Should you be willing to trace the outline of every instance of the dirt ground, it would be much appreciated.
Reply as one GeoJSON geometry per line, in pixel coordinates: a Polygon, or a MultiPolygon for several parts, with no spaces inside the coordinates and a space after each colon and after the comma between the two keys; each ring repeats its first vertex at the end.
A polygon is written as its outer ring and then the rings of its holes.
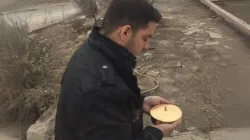
{"type": "Polygon", "coordinates": [[[237,17],[242,19],[248,23],[249,25],[250,23],[250,15],[248,14],[250,11],[250,1],[248,0],[220,0],[216,2],[215,3],[227,11],[231,13],[237,17]]]}
{"type": "MultiPolygon", "coordinates": [[[[153,49],[144,55],[139,57],[139,62],[138,69],[142,72],[153,75],[160,83],[160,87],[157,91],[149,93],[149,95],[160,95],[173,100],[181,107],[184,113],[182,126],[180,127],[180,131],[184,131],[191,127],[195,127],[202,130],[207,131],[223,127],[244,127],[250,125],[249,121],[247,121],[250,116],[249,108],[250,104],[248,101],[250,88],[248,84],[250,81],[250,77],[248,72],[250,67],[249,60],[250,56],[248,47],[249,43],[246,39],[233,31],[227,24],[208,9],[197,1],[189,0],[160,0],[157,6],[165,17],[165,24],[161,25],[157,31],[156,35],[152,44],[153,49]]],[[[141,79],[141,83],[146,83],[145,79],[141,79]]],[[[147,124],[151,124],[149,120],[147,124]]],[[[147,87],[145,85],[141,87],[147,87]]]]}

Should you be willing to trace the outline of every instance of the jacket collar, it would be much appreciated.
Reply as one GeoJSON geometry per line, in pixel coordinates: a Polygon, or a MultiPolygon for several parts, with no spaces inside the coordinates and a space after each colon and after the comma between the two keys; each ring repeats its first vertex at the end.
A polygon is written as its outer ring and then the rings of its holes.
{"type": "Polygon", "coordinates": [[[108,57],[115,67],[121,70],[121,69],[125,69],[131,71],[135,68],[136,62],[136,57],[125,48],[122,46],[113,41],[107,37],[99,33],[100,27],[95,26],[92,31],[90,35],[88,40],[91,45],[91,46],[105,54],[108,57]]]}
{"type": "Polygon", "coordinates": [[[88,41],[91,47],[101,52],[105,55],[107,56],[114,66],[121,77],[129,88],[135,93],[136,98],[137,107],[141,107],[141,99],[140,88],[139,88],[137,83],[137,79],[135,75],[133,75],[133,69],[135,68],[136,62],[136,57],[131,54],[128,50],[121,46],[105,36],[99,33],[100,28],[98,27],[94,27],[91,34],[90,35],[88,41]]]}

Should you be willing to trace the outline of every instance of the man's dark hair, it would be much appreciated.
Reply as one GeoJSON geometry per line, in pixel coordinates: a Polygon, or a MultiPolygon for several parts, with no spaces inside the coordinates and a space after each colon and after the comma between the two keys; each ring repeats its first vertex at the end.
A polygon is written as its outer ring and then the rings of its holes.
{"type": "Polygon", "coordinates": [[[102,23],[101,28],[103,30],[104,34],[109,34],[113,32],[117,27],[125,25],[130,25],[133,31],[136,31],[140,29],[145,28],[147,27],[149,22],[152,22],[159,23],[162,17],[159,11],[155,8],[149,3],[145,0],[113,0],[110,5],[105,15],[102,23]]]}

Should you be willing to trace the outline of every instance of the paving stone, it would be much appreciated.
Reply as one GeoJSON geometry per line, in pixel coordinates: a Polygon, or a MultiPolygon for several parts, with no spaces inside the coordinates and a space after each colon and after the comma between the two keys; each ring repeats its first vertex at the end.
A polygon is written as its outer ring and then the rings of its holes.
{"type": "Polygon", "coordinates": [[[195,58],[200,59],[201,57],[197,50],[192,50],[192,52],[195,58]]]}
{"type": "Polygon", "coordinates": [[[187,38],[183,37],[185,38],[182,38],[179,40],[183,41],[187,40],[187,38]]]}
{"type": "Polygon", "coordinates": [[[213,56],[210,58],[214,61],[217,61],[221,59],[217,56],[213,56]]]}
{"type": "Polygon", "coordinates": [[[194,42],[185,42],[182,44],[187,45],[194,45],[194,42]]]}
{"type": "Polygon", "coordinates": [[[175,87],[171,84],[160,84],[159,91],[160,89],[160,93],[161,92],[164,94],[172,94],[177,92],[181,90],[180,89],[175,87]]]}
{"type": "Polygon", "coordinates": [[[207,45],[204,44],[195,44],[195,48],[198,49],[202,48],[203,47],[207,45]]]}
{"type": "Polygon", "coordinates": [[[210,38],[215,39],[219,39],[223,38],[222,35],[221,35],[218,33],[213,32],[209,31],[206,32],[209,34],[210,38]]]}
{"type": "Polygon", "coordinates": [[[27,140],[45,140],[49,139],[52,135],[51,131],[52,132],[53,132],[55,123],[56,113],[56,107],[57,106],[53,105],[36,121],[36,123],[30,126],[27,131],[27,140]]]}
{"type": "Polygon", "coordinates": [[[148,52],[143,55],[146,57],[146,60],[150,59],[154,58],[153,57],[152,53],[148,52]]]}
{"type": "Polygon", "coordinates": [[[196,41],[196,43],[197,43],[201,44],[205,42],[203,41],[196,41]]]}
{"type": "Polygon", "coordinates": [[[168,58],[177,58],[179,57],[174,54],[165,54],[164,56],[168,58]]]}
{"type": "Polygon", "coordinates": [[[198,66],[194,63],[189,62],[191,63],[186,63],[182,64],[182,67],[185,68],[189,68],[193,70],[193,71],[197,71],[198,70],[198,66]]]}
{"type": "Polygon", "coordinates": [[[172,137],[167,137],[162,140],[210,140],[208,135],[203,133],[199,131],[192,131],[190,132],[181,133],[174,135],[173,133],[172,137]]]}
{"type": "Polygon", "coordinates": [[[217,45],[220,43],[217,41],[213,42],[206,42],[205,44],[210,46],[217,45]]]}
{"type": "Polygon", "coordinates": [[[144,65],[146,66],[142,66],[139,71],[142,73],[146,73],[148,70],[149,69],[153,67],[152,65],[144,65]]]}
{"type": "Polygon", "coordinates": [[[174,77],[176,80],[184,82],[182,81],[186,81],[189,80],[192,76],[192,74],[190,73],[188,74],[175,74],[174,77]]]}
{"type": "Polygon", "coordinates": [[[152,88],[156,86],[155,85],[153,81],[146,77],[142,78],[139,78],[138,81],[138,86],[140,87],[141,91],[144,91],[152,88]]]}
{"type": "Polygon", "coordinates": [[[185,31],[184,32],[185,35],[191,35],[195,33],[200,31],[200,29],[196,28],[191,28],[185,31]]]}
{"type": "Polygon", "coordinates": [[[197,41],[202,41],[206,39],[203,38],[193,38],[197,41]]]}
{"type": "Polygon", "coordinates": [[[160,40],[162,41],[159,41],[159,45],[167,46],[169,43],[169,41],[164,40],[160,40]]]}
{"type": "Polygon", "coordinates": [[[195,127],[190,127],[186,129],[189,131],[194,131],[198,129],[195,127]]]}
{"type": "Polygon", "coordinates": [[[228,46],[225,45],[224,48],[228,49],[232,49],[232,47],[228,46]]]}
{"type": "Polygon", "coordinates": [[[180,48],[189,49],[193,49],[194,48],[194,44],[185,44],[180,46],[182,47],[180,48]]]}
{"type": "Polygon", "coordinates": [[[167,68],[176,67],[181,67],[181,65],[180,61],[171,61],[167,62],[164,66],[167,68]]]}
{"type": "Polygon", "coordinates": [[[157,70],[151,70],[146,73],[146,74],[150,76],[154,76],[155,77],[159,75],[161,73],[157,70]]]}
{"type": "Polygon", "coordinates": [[[173,84],[175,82],[174,79],[173,79],[169,77],[164,76],[160,78],[157,78],[157,81],[161,84],[173,84]]]}
{"type": "Polygon", "coordinates": [[[223,129],[211,132],[209,135],[211,140],[249,140],[250,138],[250,128],[226,128],[228,129],[223,129]]]}

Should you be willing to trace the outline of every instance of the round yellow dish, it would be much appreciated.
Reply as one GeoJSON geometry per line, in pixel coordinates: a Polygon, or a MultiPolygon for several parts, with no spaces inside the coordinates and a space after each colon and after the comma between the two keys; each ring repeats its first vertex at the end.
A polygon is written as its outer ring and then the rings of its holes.
{"type": "Polygon", "coordinates": [[[153,123],[159,124],[160,123],[172,123],[180,119],[181,119],[182,115],[182,112],[180,108],[174,105],[170,104],[161,104],[156,106],[151,109],[150,114],[153,120],[153,123]],[[157,122],[154,122],[155,121],[157,122]]]}

